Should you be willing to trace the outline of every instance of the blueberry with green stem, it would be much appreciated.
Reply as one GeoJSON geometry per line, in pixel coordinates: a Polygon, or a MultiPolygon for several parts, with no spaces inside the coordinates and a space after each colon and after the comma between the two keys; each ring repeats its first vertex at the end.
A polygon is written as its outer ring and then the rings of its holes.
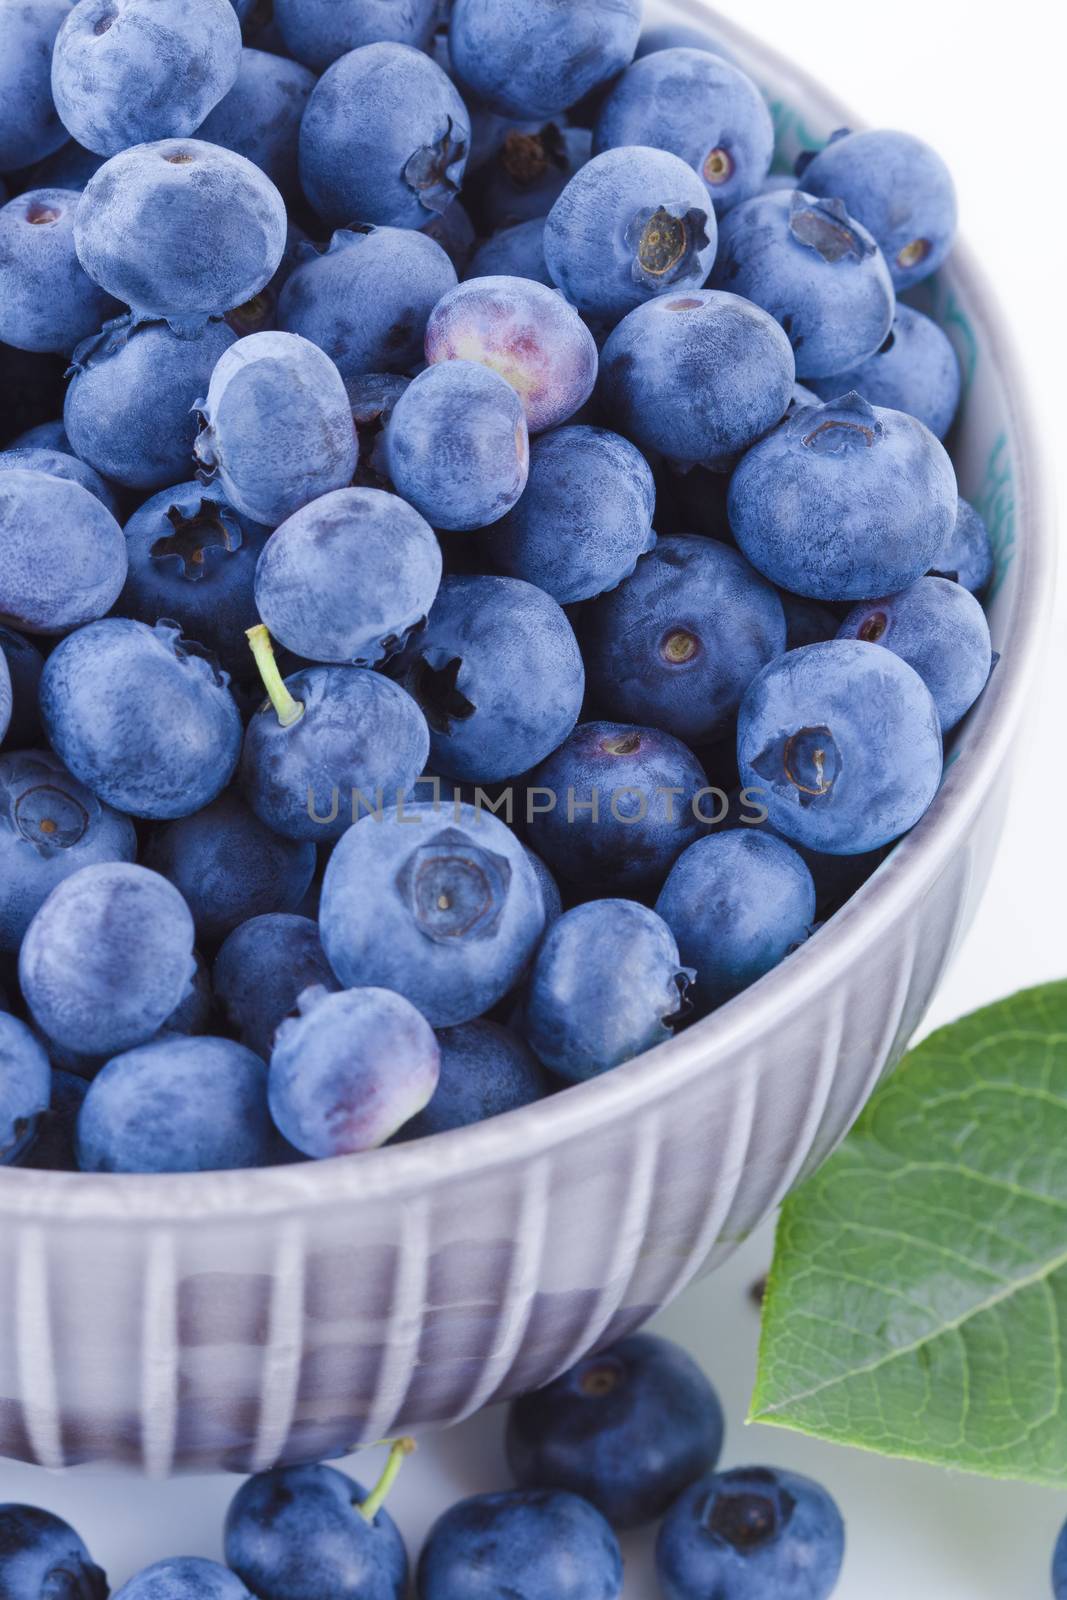
{"type": "Polygon", "coordinates": [[[376,673],[358,667],[328,666],[305,668],[283,681],[276,663],[268,630],[261,624],[248,631],[248,637],[269,701],[253,716],[246,730],[239,772],[241,786],[251,808],[264,824],[287,839],[320,842],[335,841],[361,814],[396,807],[424,769],[431,741],[424,715],[413,698],[396,683],[376,673]]]}
{"type": "Polygon", "coordinates": [[[415,1447],[406,1437],[393,1443],[382,1475],[370,1494],[343,1473],[324,1465],[297,1466],[260,1473],[247,1481],[234,1497],[225,1520],[225,1551],[227,1562],[261,1600],[375,1600],[400,1600],[407,1587],[408,1563],[403,1538],[383,1505],[404,1459],[415,1447]]]}

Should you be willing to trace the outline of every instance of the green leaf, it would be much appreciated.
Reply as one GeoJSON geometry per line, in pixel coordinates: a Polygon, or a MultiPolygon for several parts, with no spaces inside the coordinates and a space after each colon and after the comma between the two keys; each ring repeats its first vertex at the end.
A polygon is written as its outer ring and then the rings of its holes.
{"type": "Polygon", "coordinates": [[[781,1216],[764,1309],[759,1372],[750,1418],[890,1455],[1051,1485],[1067,1485],[1067,982],[1025,991],[944,1028],[918,1046],[871,1102],[841,1149],[787,1201],[781,1216]]]}

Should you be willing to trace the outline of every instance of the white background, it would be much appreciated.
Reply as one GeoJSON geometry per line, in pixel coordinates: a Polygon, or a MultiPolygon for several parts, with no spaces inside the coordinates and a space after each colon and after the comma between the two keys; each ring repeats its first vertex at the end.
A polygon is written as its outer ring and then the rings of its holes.
{"type": "MultiPolygon", "coordinates": [[[[1067,424],[1067,252],[1064,245],[1067,172],[1060,129],[1065,101],[1061,31],[1053,1],[899,0],[893,5],[858,4],[856,0],[719,0],[723,14],[759,33],[822,80],[870,122],[898,126],[924,136],[946,156],[960,186],[963,227],[995,281],[1030,374],[1036,424],[1043,437],[1053,481],[1062,476],[1067,424]]],[[[1055,1534],[1067,1511],[1067,1495],[974,1479],[823,1446],[777,1430],[742,1427],[754,1366],[758,1316],[745,1291],[770,1261],[771,1236],[766,1229],[719,1275],[690,1291],[658,1324],[697,1353],[720,1388],[729,1417],[725,1462],[778,1461],[824,1480],[840,1500],[848,1526],[848,1551],[839,1600],[1049,1600],[1048,1562],[1055,1534]]],[[[977,925],[936,1002],[929,1024],[941,1023],[999,995],[1067,972],[1067,608],[1061,586],[1055,633],[1029,739],[1019,749],[1015,805],[999,863],[977,925]]],[[[46,1504],[75,1521],[117,1586],[142,1565],[176,1552],[219,1556],[222,1517],[234,1479],[184,1480],[165,1486],[78,1474],[61,1478],[0,1462],[0,1498],[46,1504]]],[[[490,1413],[445,1437],[427,1441],[400,1482],[392,1505],[414,1554],[431,1519],[454,1498],[506,1483],[500,1450],[501,1415],[490,1413]]],[[[627,1600],[654,1600],[647,1537],[627,1541],[627,1600]]],[[[356,1469],[371,1478],[380,1454],[356,1469]]]]}

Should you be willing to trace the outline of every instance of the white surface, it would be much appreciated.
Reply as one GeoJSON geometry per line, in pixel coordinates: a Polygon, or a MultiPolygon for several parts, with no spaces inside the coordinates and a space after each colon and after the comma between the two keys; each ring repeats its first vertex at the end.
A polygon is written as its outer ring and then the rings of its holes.
{"type": "MultiPolygon", "coordinates": [[[[720,0],[720,10],[766,37],[876,122],[907,128],[935,143],[951,164],[960,188],[964,229],[995,279],[1031,375],[1035,414],[1056,472],[1063,478],[1065,232],[1059,141],[1061,68],[1047,0],[1018,0],[1008,13],[984,0],[900,0],[892,7],[857,6],[849,0],[766,0],[755,9],[739,0],[720,0]]],[[[742,1427],[753,1372],[758,1319],[746,1291],[770,1261],[771,1235],[768,1229],[718,1275],[690,1291],[658,1324],[699,1356],[719,1387],[730,1419],[724,1463],[764,1461],[793,1466],[822,1480],[838,1497],[848,1524],[848,1557],[836,1600],[1048,1600],[1051,1544],[1067,1509],[1065,1494],[987,1482],[823,1446],[777,1430],[742,1427]]],[[[1067,975],[1067,851],[1063,799],[1067,789],[1067,605],[1061,583],[1056,635],[1029,742],[1020,754],[1014,806],[1004,847],[980,919],[938,999],[929,1024],[938,1024],[1018,987],[1067,975]]],[[[34,1469],[0,1463],[0,1500],[25,1500],[49,1506],[74,1521],[117,1586],[140,1567],[171,1553],[220,1555],[222,1517],[237,1480],[219,1477],[162,1485],[83,1474],[52,1478],[34,1469]]],[[[503,1415],[491,1412],[445,1437],[429,1440],[403,1475],[391,1505],[415,1553],[432,1518],[456,1497],[506,1484],[500,1446],[503,1415]]],[[[649,1537],[627,1540],[627,1600],[654,1600],[649,1537]]],[[[375,1454],[356,1470],[371,1479],[381,1458],[375,1454]]]]}

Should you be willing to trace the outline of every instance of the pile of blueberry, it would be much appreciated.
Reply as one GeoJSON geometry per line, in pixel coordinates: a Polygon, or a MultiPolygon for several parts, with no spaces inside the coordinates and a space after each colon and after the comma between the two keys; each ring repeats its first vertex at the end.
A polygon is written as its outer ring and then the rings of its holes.
{"type": "Polygon", "coordinates": [[[0,443],[0,1162],[102,1173],[201,1171],[344,1155],[477,1122],[624,1063],[739,994],[805,941],[928,809],[942,777],[943,741],[981,693],[994,662],[981,598],[993,575],[989,534],[958,488],[945,445],[961,397],[960,365],[942,329],[899,297],[944,263],[956,230],[954,187],[939,157],[905,133],[842,132],[791,176],[772,174],[772,118],[758,89],[714,41],[687,28],[640,33],[637,0],[227,0],[0,0],[0,443]]]}
{"type": "MultiPolygon", "coordinates": [[[[432,1526],[416,1568],[418,1600],[619,1600],[624,1564],[616,1532],[659,1522],[655,1562],[663,1600],[826,1600],[837,1584],[844,1553],[844,1527],[836,1503],[822,1487],[794,1473],[760,1466],[716,1471],[723,1442],[723,1415],[714,1387],[686,1352],[663,1338],[639,1333],[580,1363],[547,1388],[512,1404],[506,1424],[506,1456],[516,1489],[473,1496],[452,1507],[432,1526]]],[[[225,1566],[197,1558],[167,1559],[143,1571],[116,1593],[115,1600],[406,1600],[409,1563],[403,1537],[383,1505],[411,1440],[395,1442],[381,1479],[371,1492],[326,1464],[281,1468],[252,1477],[236,1492],[225,1523],[225,1566]]],[[[0,1593],[8,1600],[106,1600],[108,1583],[76,1533],[60,1519],[35,1507],[0,1505],[0,1593]]]]}

